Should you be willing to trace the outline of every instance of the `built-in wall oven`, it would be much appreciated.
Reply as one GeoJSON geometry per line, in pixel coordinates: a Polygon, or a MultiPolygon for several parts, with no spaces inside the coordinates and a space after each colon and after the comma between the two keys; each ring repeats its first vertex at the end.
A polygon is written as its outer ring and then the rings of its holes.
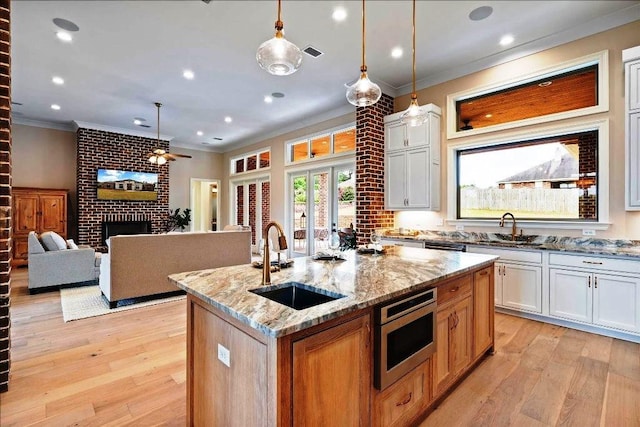
{"type": "Polygon", "coordinates": [[[375,337],[374,342],[375,360],[374,385],[381,391],[430,357],[436,351],[436,323],[437,293],[436,288],[432,288],[377,307],[375,311],[375,337]]]}

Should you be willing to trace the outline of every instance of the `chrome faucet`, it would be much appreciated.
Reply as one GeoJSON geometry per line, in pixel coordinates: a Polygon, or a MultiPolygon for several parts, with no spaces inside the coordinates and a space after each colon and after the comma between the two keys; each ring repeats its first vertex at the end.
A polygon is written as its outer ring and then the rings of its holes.
{"type": "Polygon", "coordinates": [[[499,224],[500,227],[504,227],[505,219],[505,217],[510,216],[512,220],[512,227],[511,240],[515,242],[516,232],[516,220],[514,216],[514,215],[509,212],[507,212],[502,215],[499,224]]]}
{"type": "MultiPolygon", "coordinates": [[[[269,231],[272,227],[276,227],[278,234],[278,239],[279,249],[283,250],[287,249],[287,243],[284,231],[280,224],[274,221],[270,221],[265,227],[263,231],[263,239],[264,243],[263,254],[263,264],[262,285],[271,285],[271,275],[270,277],[271,270],[270,259],[269,236],[269,231]]],[[[280,268],[280,262],[278,262],[278,269],[280,268]]],[[[278,261],[280,256],[278,252],[278,261]]]]}

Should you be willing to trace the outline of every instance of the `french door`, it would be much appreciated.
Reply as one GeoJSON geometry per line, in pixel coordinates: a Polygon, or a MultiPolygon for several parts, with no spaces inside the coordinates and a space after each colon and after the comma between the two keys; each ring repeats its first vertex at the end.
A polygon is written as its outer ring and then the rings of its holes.
{"type": "Polygon", "coordinates": [[[352,162],[334,166],[298,171],[288,173],[288,219],[287,234],[291,256],[306,256],[327,249],[329,236],[333,227],[337,229],[350,227],[355,221],[355,168],[352,162]]]}
{"type": "Polygon", "coordinates": [[[232,223],[250,226],[252,234],[251,241],[253,253],[259,252],[257,246],[261,240],[263,227],[269,220],[271,215],[270,210],[270,181],[269,177],[262,177],[249,180],[235,181],[231,183],[233,196],[232,211],[232,223]]]}

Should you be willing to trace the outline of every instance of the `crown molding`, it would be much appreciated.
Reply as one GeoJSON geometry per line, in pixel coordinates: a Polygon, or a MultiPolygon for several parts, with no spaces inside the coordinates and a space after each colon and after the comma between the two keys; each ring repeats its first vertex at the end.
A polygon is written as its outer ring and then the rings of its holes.
{"type": "MultiPolygon", "coordinates": [[[[76,121],[72,121],[73,125],[73,130],[76,131],[80,128],[109,132],[123,134],[127,135],[147,138],[152,139],[157,139],[158,135],[154,133],[123,128],[121,128],[104,125],[81,121],[76,121]]],[[[175,137],[168,135],[160,134],[159,137],[161,140],[170,141],[175,137]]]]}

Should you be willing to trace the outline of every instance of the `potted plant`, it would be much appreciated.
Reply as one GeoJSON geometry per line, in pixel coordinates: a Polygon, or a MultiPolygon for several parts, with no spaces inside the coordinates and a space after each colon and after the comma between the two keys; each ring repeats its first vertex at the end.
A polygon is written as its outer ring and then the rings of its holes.
{"type": "Polygon", "coordinates": [[[180,208],[177,208],[173,211],[169,209],[169,217],[168,222],[167,231],[173,231],[179,228],[182,232],[188,226],[191,220],[191,210],[188,208],[184,209],[184,211],[180,212],[180,208]]]}

